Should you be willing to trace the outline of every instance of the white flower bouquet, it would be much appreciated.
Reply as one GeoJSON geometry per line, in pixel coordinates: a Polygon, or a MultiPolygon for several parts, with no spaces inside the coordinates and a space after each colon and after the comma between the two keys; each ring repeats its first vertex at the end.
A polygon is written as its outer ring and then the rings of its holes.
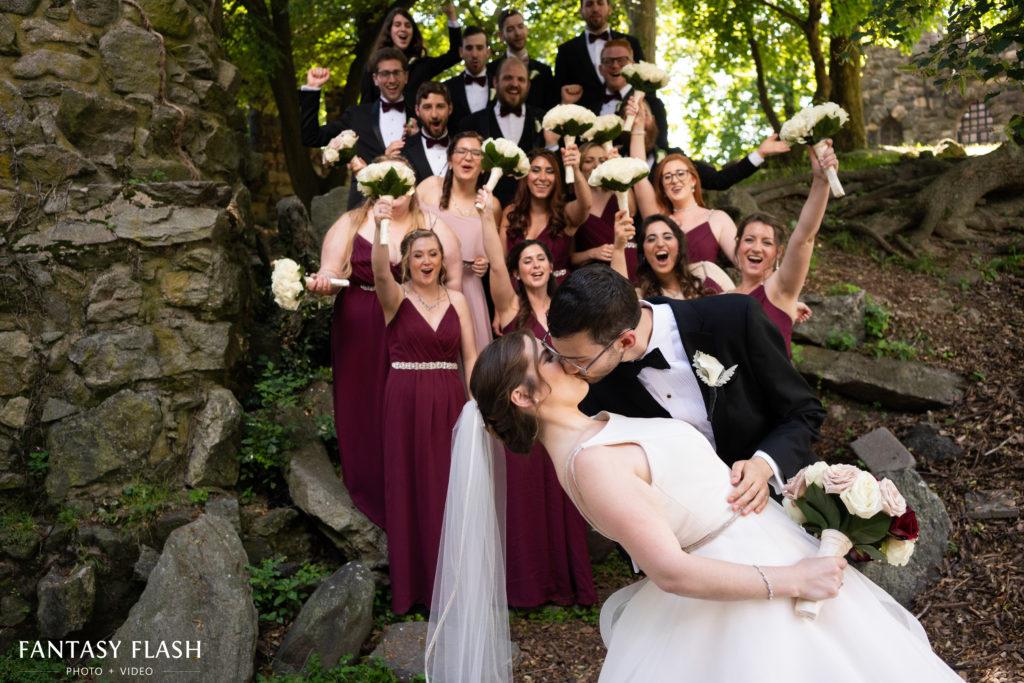
{"type": "Polygon", "coordinates": [[[355,146],[358,140],[358,137],[353,130],[344,130],[338,135],[331,139],[322,152],[322,161],[325,166],[330,166],[339,162],[346,163],[352,159],[355,155],[355,146]]]}
{"type": "Polygon", "coordinates": [[[628,195],[629,189],[643,178],[647,177],[650,171],[646,161],[629,157],[609,159],[597,166],[591,173],[588,183],[592,186],[615,192],[619,208],[629,212],[628,195]]]}
{"type": "MultiPolygon", "coordinates": [[[[544,116],[542,122],[542,128],[551,131],[564,138],[567,145],[575,143],[577,137],[587,132],[595,123],[596,115],[588,109],[574,104],[553,106],[544,116]]],[[[566,183],[574,183],[574,173],[572,167],[566,165],[565,174],[566,183]]]]}
{"type": "MultiPolygon", "coordinates": [[[[305,283],[309,282],[311,278],[304,278],[304,269],[296,261],[286,258],[273,261],[274,268],[271,279],[271,287],[276,303],[282,308],[292,311],[299,309],[300,301],[306,291],[305,283]]],[[[349,286],[349,280],[333,278],[330,281],[333,286],[344,287],[349,286]]]]}
{"type": "MultiPolygon", "coordinates": [[[[625,65],[622,70],[622,74],[625,79],[634,89],[638,93],[637,106],[641,105],[644,94],[652,93],[668,84],[669,80],[667,73],[652,63],[640,61],[635,63],[625,65]]],[[[635,117],[631,116],[626,119],[624,129],[631,131],[635,117]]]]}
{"type": "MultiPolygon", "coordinates": [[[[821,540],[817,557],[850,555],[855,561],[881,560],[897,566],[905,566],[913,552],[919,529],[915,513],[890,479],[877,480],[871,473],[851,465],[838,464],[830,465],[819,461],[801,470],[789,480],[784,488],[783,506],[789,516],[821,540]]],[[[795,608],[798,614],[809,619],[816,618],[822,601],[797,600],[795,608]]]]}
{"type": "Polygon", "coordinates": [[[597,116],[593,126],[580,136],[582,140],[594,142],[603,146],[605,152],[611,152],[612,142],[618,138],[625,129],[623,119],[614,113],[605,115],[597,116]]]}
{"type": "MultiPolygon", "coordinates": [[[[482,166],[485,171],[489,171],[489,177],[485,185],[489,191],[493,191],[500,178],[505,174],[518,178],[524,177],[529,171],[529,160],[524,151],[514,143],[504,138],[488,138],[482,144],[482,166]]],[[[478,204],[477,209],[483,209],[478,204]]]]}
{"type": "MultiPolygon", "coordinates": [[[[393,199],[413,192],[416,184],[415,174],[411,168],[401,162],[391,161],[383,161],[370,164],[363,169],[357,174],[358,190],[366,197],[371,200],[382,198],[393,199]]],[[[384,245],[388,244],[388,229],[391,221],[386,219],[381,222],[380,244],[384,245]]]]}
{"type": "MultiPolygon", "coordinates": [[[[836,103],[828,102],[803,109],[782,125],[780,133],[781,139],[792,144],[811,144],[820,161],[824,151],[826,138],[836,134],[849,119],[848,113],[836,103]]],[[[842,198],[845,194],[834,168],[828,168],[826,174],[833,196],[842,198]]]]}

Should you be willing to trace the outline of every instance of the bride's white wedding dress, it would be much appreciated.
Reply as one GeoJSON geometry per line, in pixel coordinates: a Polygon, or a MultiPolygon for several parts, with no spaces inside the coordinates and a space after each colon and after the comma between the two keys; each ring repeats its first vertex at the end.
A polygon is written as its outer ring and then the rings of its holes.
{"type": "MultiPolygon", "coordinates": [[[[614,593],[601,610],[601,632],[608,651],[599,681],[607,683],[676,681],[784,683],[810,682],[955,681],[962,680],[932,652],[925,633],[918,621],[894,599],[852,567],[847,569],[839,596],[824,603],[816,621],[807,621],[795,615],[793,599],[762,599],[726,602],[687,598],[664,592],[648,578],[614,593]]],[[[636,419],[601,413],[608,424],[568,458],[569,478],[579,450],[588,446],[635,443],[646,451],[654,489],[659,493],[664,512],[682,547],[690,546],[721,527],[733,516],[725,500],[731,489],[728,467],[716,456],[706,439],[691,425],[672,419],[636,419]]],[[[789,565],[816,553],[818,542],[787,516],[781,507],[772,500],[762,514],[739,517],[693,554],[742,564],[789,565]]]]}

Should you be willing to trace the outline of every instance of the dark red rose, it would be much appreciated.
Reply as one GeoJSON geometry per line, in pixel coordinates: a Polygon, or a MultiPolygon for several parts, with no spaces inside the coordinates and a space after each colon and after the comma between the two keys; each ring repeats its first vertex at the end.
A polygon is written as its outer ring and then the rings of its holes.
{"type": "Polygon", "coordinates": [[[855,546],[847,553],[846,558],[849,562],[862,563],[872,561],[872,557],[860,551],[855,546]]]}
{"type": "Polygon", "coordinates": [[[906,511],[902,516],[893,519],[890,525],[889,533],[896,538],[902,540],[913,540],[917,538],[919,534],[919,526],[914,511],[908,506],[906,511]]]}

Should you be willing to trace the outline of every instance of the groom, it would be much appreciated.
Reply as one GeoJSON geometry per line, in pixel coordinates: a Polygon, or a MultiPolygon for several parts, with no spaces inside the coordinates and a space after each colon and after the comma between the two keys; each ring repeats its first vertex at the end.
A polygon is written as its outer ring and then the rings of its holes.
{"type": "Polygon", "coordinates": [[[817,459],[811,450],[825,413],[810,388],[790,364],[780,334],[756,300],[746,295],[728,294],[685,301],[661,298],[640,302],[631,283],[606,265],[592,265],[573,272],[557,289],[548,312],[549,334],[544,341],[566,369],[592,384],[580,408],[589,415],[604,410],[633,417],[673,417],[690,423],[707,437],[722,460],[732,468],[732,482],[736,487],[729,499],[734,510],[759,513],[767,504],[769,482],[778,493],[787,478],[817,459]],[[693,361],[698,351],[712,356],[726,368],[737,366],[732,376],[713,389],[694,372],[693,361]]]}

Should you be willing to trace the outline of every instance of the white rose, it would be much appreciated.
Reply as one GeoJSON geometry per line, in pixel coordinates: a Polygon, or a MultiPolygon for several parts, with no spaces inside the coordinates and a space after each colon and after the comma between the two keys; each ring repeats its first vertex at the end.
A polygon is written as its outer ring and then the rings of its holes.
{"type": "Polygon", "coordinates": [[[650,62],[640,61],[635,63],[624,66],[621,72],[625,78],[630,79],[636,76],[641,80],[651,84],[658,89],[668,84],[668,76],[666,72],[650,62]]]}
{"type": "Polygon", "coordinates": [[[907,507],[906,501],[893,482],[887,478],[883,478],[879,483],[882,505],[882,511],[893,517],[899,517],[905,514],[907,507]]]}
{"type": "Polygon", "coordinates": [[[542,123],[543,128],[549,130],[553,130],[564,125],[570,121],[581,123],[593,123],[597,116],[587,108],[578,105],[570,104],[556,106],[549,110],[543,118],[542,123]]]}
{"type": "Polygon", "coordinates": [[[782,504],[785,511],[790,518],[797,523],[802,525],[808,521],[804,514],[795,501],[788,498],[784,498],[782,504]]]}
{"type": "Polygon", "coordinates": [[[815,484],[823,487],[823,476],[825,471],[828,467],[828,464],[823,461],[818,461],[805,468],[804,475],[807,485],[815,484]]]}
{"type": "Polygon", "coordinates": [[[649,173],[649,169],[645,161],[629,157],[621,157],[607,160],[595,168],[592,172],[588,182],[591,186],[602,187],[605,180],[610,180],[620,184],[631,186],[649,173]]]}
{"type": "Polygon", "coordinates": [[[323,155],[323,159],[324,163],[331,164],[337,163],[340,157],[338,151],[329,147],[324,150],[323,155]]]}
{"type": "Polygon", "coordinates": [[[304,291],[304,286],[302,280],[302,269],[296,262],[290,259],[285,258],[276,260],[272,274],[271,287],[276,303],[287,310],[297,310],[300,296],[304,291]]]}
{"type": "Polygon", "coordinates": [[[897,566],[903,566],[907,565],[914,551],[916,540],[902,540],[891,537],[884,539],[880,549],[885,556],[888,563],[897,566]]]}
{"type": "Polygon", "coordinates": [[[881,494],[877,480],[868,472],[862,471],[850,487],[839,494],[848,511],[852,514],[865,519],[869,519],[882,510],[881,494]]]}
{"type": "Polygon", "coordinates": [[[591,140],[595,138],[596,134],[614,130],[617,126],[621,130],[624,126],[624,122],[622,118],[615,114],[607,114],[596,118],[593,126],[580,137],[584,140],[591,140]]]}

